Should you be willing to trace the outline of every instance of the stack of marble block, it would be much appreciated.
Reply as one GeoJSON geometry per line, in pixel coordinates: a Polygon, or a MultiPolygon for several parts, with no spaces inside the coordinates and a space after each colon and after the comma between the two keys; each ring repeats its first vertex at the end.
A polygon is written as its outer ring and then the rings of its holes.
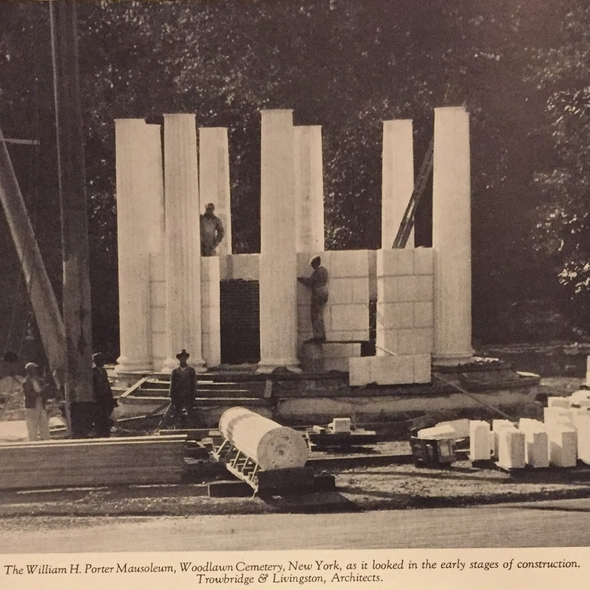
{"type": "Polygon", "coordinates": [[[351,359],[349,367],[350,385],[357,386],[373,383],[387,385],[431,382],[431,357],[434,339],[433,305],[434,297],[433,274],[433,250],[428,248],[379,250],[376,254],[377,306],[376,341],[377,349],[376,356],[351,359]]]}
{"type": "MultiPolygon", "coordinates": [[[[311,276],[310,259],[315,255],[320,255],[322,264],[329,272],[329,300],[324,312],[324,318],[327,342],[357,342],[369,340],[369,262],[370,254],[368,250],[353,250],[349,251],[335,251],[312,253],[298,253],[297,258],[297,276],[311,276]]],[[[310,315],[310,289],[298,283],[297,299],[298,335],[300,344],[313,336],[310,315]]]]}
{"type": "Polygon", "coordinates": [[[590,464],[590,412],[586,409],[563,407],[563,402],[552,401],[560,398],[549,398],[550,405],[544,410],[544,422],[525,418],[519,420],[518,425],[508,420],[494,420],[490,430],[490,423],[483,421],[470,421],[470,458],[472,462],[488,460],[496,458],[499,466],[509,469],[518,469],[527,466],[535,468],[546,467],[575,467],[578,460],[590,464]]]}
{"type": "MultiPolygon", "coordinates": [[[[298,333],[300,355],[303,369],[308,372],[349,371],[349,358],[361,357],[361,341],[369,341],[369,278],[370,254],[368,250],[357,250],[353,251],[340,251],[318,252],[323,265],[329,272],[329,301],[324,312],[324,318],[327,343],[305,342],[313,337],[310,315],[310,289],[298,283],[297,301],[298,333]]],[[[316,253],[299,253],[297,258],[298,268],[298,276],[310,276],[309,261],[316,253]]]]}
{"type": "Polygon", "coordinates": [[[316,373],[334,371],[345,372],[349,372],[349,360],[361,356],[361,342],[331,342],[321,343],[307,342],[302,344],[301,353],[301,365],[303,370],[307,372],[316,373]]]}

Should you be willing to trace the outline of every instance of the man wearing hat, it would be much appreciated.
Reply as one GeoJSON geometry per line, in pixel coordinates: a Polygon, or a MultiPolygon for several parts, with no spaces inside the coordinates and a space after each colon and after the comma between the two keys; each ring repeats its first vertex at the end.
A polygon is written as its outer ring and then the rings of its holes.
{"type": "Polygon", "coordinates": [[[48,391],[48,386],[41,377],[38,365],[33,362],[29,362],[25,366],[26,375],[23,384],[23,390],[25,401],[26,421],[29,440],[46,440],[50,438],[49,421],[46,406],[48,391]]]}
{"type": "Polygon", "coordinates": [[[119,404],[115,401],[106,369],[104,367],[105,363],[103,354],[99,352],[92,355],[93,365],[93,391],[96,399],[95,416],[95,429],[97,437],[109,437],[112,425],[111,416],[113,409],[119,404]]]}
{"type": "Polygon", "coordinates": [[[311,320],[313,332],[313,337],[312,341],[321,343],[326,341],[324,318],[324,309],[328,299],[328,272],[326,268],[321,265],[321,260],[320,256],[315,256],[310,260],[310,265],[313,269],[311,277],[298,277],[298,281],[311,289],[311,320]]]}
{"type": "Polygon", "coordinates": [[[201,215],[200,222],[201,252],[202,256],[216,256],[216,248],[221,242],[224,236],[225,232],[221,219],[214,214],[215,207],[213,203],[209,203],[206,208],[205,214],[201,215]]]}
{"type": "Polygon", "coordinates": [[[185,410],[189,421],[189,426],[194,426],[195,422],[195,415],[193,406],[194,400],[197,390],[197,377],[195,369],[186,363],[190,355],[184,348],[175,356],[179,361],[179,366],[174,369],[171,374],[170,387],[170,394],[172,414],[176,423],[183,426],[183,409],[185,410]]]}

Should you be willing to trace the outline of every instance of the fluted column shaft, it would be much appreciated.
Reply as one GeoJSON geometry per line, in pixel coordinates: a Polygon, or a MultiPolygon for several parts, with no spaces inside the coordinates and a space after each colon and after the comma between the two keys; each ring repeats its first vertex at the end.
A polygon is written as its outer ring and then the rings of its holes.
{"type": "Polygon", "coordinates": [[[296,297],[297,273],[293,141],[292,110],[266,110],[262,112],[261,157],[261,245],[260,268],[260,339],[261,357],[259,372],[268,372],[279,366],[297,368],[299,363],[296,354],[297,332],[297,302],[296,297]]]}
{"type": "Polygon", "coordinates": [[[471,337],[472,333],[471,302],[471,223],[469,115],[463,107],[435,108],[433,199],[433,247],[435,251],[435,327],[434,358],[435,362],[452,365],[464,362],[472,356],[471,337]]]}
{"type": "Polygon", "coordinates": [[[198,163],[195,114],[170,114],[164,116],[165,192],[166,291],[166,318],[169,356],[165,364],[168,369],[178,364],[174,356],[182,347],[191,354],[189,362],[196,370],[204,370],[201,347],[201,272],[198,163]]]}
{"type": "MultiPolygon", "coordinates": [[[[413,126],[412,120],[392,120],[383,122],[382,182],[382,249],[390,249],[393,244],[414,188],[413,126]]],[[[413,229],[406,247],[414,247],[414,233],[413,229]]]]}
{"type": "Polygon", "coordinates": [[[321,126],[296,126],[294,130],[295,185],[297,244],[297,252],[320,252],[324,250],[324,206],[323,185],[322,140],[321,126]]]}

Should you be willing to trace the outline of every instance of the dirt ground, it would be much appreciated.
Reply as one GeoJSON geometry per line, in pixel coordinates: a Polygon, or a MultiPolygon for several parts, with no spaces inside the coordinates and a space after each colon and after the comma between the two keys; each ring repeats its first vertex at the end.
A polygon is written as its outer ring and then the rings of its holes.
{"type": "MultiPolygon", "coordinates": [[[[245,498],[209,498],[205,484],[189,483],[178,486],[133,487],[125,486],[110,488],[78,489],[23,493],[11,492],[0,492],[0,517],[46,515],[80,516],[87,515],[148,515],[241,514],[257,513],[356,510],[458,506],[516,501],[586,497],[590,496],[590,480],[590,473],[584,477],[562,477],[553,473],[535,475],[523,481],[516,480],[506,473],[494,468],[475,468],[467,461],[458,461],[448,468],[436,469],[404,464],[358,467],[331,467],[325,471],[335,475],[337,491],[303,497],[245,498]]],[[[9,383],[2,379],[0,383],[0,394],[4,394],[7,400],[0,420],[21,420],[24,416],[21,382],[9,383]]],[[[543,379],[541,392],[547,395],[568,395],[579,387],[580,379],[560,377],[543,379]]],[[[386,443],[381,452],[409,452],[408,442],[386,443]]]]}

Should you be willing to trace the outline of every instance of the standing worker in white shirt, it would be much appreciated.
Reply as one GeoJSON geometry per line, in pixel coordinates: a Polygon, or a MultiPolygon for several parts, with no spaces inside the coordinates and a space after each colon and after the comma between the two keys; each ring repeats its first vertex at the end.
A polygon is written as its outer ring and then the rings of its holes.
{"type": "Polygon", "coordinates": [[[40,375],[38,365],[32,362],[28,362],[25,366],[26,375],[23,384],[23,390],[25,399],[26,419],[29,440],[46,440],[50,438],[49,421],[46,405],[48,393],[48,386],[40,375]]]}

